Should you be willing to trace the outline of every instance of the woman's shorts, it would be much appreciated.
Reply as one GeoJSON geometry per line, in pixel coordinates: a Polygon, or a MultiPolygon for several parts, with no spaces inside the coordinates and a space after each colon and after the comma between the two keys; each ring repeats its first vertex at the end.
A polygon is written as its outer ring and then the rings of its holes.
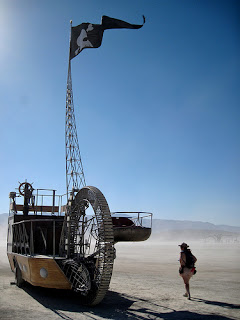
{"type": "Polygon", "coordinates": [[[180,275],[182,278],[187,280],[188,278],[188,280],[193,276],[194,272],[194,268],[190,268],[184,267],[183,269],[183,273],[180,274],[180,275]]]}

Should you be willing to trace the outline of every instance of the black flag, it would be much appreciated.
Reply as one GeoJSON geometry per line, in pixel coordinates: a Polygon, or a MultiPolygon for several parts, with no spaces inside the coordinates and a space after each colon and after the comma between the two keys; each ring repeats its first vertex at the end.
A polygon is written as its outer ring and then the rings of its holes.
{"type": "Polygon", "coordinates": [[[134,29],[138,29],[142,27],[145,22],[145,18],[143,15],[143,24],[139,25],[131,24],[124,21],[108,17],[109,16],[102,16],[102,21],[100,25],[99,24],[83,23],[75,27],[72,27],[71,33],[70,54],[70,60],[76,56],[85,48],[97,48],[101,46],[102,39],[104,30],[108,29],[123,28],[134,29]]]}

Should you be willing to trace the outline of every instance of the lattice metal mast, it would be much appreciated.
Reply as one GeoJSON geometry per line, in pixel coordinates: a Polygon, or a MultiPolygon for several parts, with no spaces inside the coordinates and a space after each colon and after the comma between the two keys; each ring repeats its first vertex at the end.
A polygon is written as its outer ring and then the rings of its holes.
{"type": "Polygon", "coordinates": [[[76,124],[74,111],[73,96],[72,88],[71,67],[71,62],[69,56],[68,77],[67,82],[66,105],[65,133],[66,158],[66,177],[67,197],[69,200],[70,193],[74,193],[74,192],[79,190],[81,187],[86,186],[85,178],[82,163],[77,134],[76,124]]]}

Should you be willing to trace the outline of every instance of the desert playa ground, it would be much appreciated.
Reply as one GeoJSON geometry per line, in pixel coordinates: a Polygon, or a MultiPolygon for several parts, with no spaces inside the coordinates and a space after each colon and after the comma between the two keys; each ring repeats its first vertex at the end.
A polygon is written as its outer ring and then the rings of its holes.
{"type": "Polygon", "coordinates": [[[72,292],[44,289],[26,285],[24,289],[20,289],[13,284],[14,276],[9,267],[6,252],[5,241],[1,240],[0,255],[0,319],[65,319],[69,320],[78,319],[162,319],[166,320],[179,319],[214,319],[219,320],[240,319],[240,244],[220,244],[190,243],[192,251],[198,257],[197,268],[197,273],[191,280],[191,288],[192,300],[190,301],[183,297],[184,289],[182,280],[178,274],[178,261],[179,253],[178,242],[168,243],[161,242],[156,239],[153,241],[149,240],[143,243],[116,244],[117,256],[114,267],[114,271],[109,291],[100,305],[90,308],[81,306],[77,297],[72,292]]]}

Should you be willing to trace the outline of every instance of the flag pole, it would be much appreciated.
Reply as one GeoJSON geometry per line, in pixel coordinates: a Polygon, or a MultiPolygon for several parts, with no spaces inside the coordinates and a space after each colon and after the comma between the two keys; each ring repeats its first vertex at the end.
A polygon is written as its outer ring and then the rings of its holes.
{"type": "Polygon", "coordinates": [[[71,40],[72,26],[72,20],[70,20],[70,31],[69,46],[69,65],[71,60],[70,58],[71,44],[71,40]]]}
{"type": "Polygon", "coordinates": [[[70,29],[69,44],[69,56],[68,71],[68,82],[69,80],[69,76],[71,79],[71,41],[72,25],[72,20],[70,20],[70,29]]]}
{"type": "Polygon", "coordinates": [[[69,196],[74,197],[74,192],[80,189],[81,186],[86,186],[85,178],[82,164],[80,151],[78,141],[76,125],[74,110],[73,96],[72,87],[71,64],[71,49],[72,45],[71,41],[72,25],[72,21],[70,21],[70,29],[69,54],[68,75],[67,82],[66,105],[65,130],[65,143],[66,165],[66,182],[67,198],[69,201],[69,196]]]}
{"type": "MultiPolygon", "coordinates": [[[[66,97],[67,101],[70,96],[71,84],[71,61],[70,57],[71,49],[71,40],[72,24],[72,20],[70,20],[70,24],[69,43],[69,55],[68,68],[67,87],[67,92],[66,97]]],[[[66,103],[66,110],[65,129],[65,145],[66,151],[65,149],[66,163],[66,179],[67,203],[69,199],[69,191],[68,170],[68,156],[67,147],[68,143],[67,132],[67,122],[66,124],[67,118],[67,112],[68,103],[66,103]]]]}

